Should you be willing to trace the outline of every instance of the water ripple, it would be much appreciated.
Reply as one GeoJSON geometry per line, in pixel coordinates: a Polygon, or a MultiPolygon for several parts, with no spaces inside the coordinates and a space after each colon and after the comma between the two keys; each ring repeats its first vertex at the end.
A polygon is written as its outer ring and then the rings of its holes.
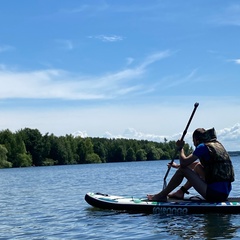
{"type": "MultiPolygon", "coordinates": [[[[163,179],[159,177],[165,174],[167,161],[148,162],[82,165],[13,169],[0,169],[0,181],[1,185],[0,204],[1,208],[0,215],[0,240],[15,239],[19,240],[36,239],[47,239],[51,240],[60,239],[155,239],[240,239],[240,215],[229,215],[213,214],[180,216],[168,215],[162,216],[150,214],[131,214],[113,211],[95,209],[88,205],[84,200],[85,193],[91,191],[125,195],[145,196],[145,194],[155,192],[162,188],[163,179]]],[[[233,187],[232,196],[239,196],[240,183],[237,177],[233,187]]],[[[236,176],[240,175],[239,159],[235,159],[236,176]]],[[[174,172],[170,171],[169,179],[174,172]]]]}

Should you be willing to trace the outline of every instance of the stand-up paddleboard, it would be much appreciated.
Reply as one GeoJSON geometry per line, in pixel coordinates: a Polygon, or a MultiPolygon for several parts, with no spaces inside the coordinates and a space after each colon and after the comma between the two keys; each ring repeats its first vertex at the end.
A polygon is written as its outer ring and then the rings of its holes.
{"type": "Polygon", "coordinates": [[[132,197],[117,196],[113,196],[108,194],[96,193],[86,193],[85,198],[86,202],[96,208],[104,209],[119,210],[129,212],[147,213],[160,214],[185,214],[214,213],[235,214],[240,213],[240,198],[229,198],[228,201],[222,202],[209,202],[205,200],[198,198],[191,198],[180,200],[169,198],[166,202],[162,202],[150,201],[145,198],[144,199],[132,197]]]}

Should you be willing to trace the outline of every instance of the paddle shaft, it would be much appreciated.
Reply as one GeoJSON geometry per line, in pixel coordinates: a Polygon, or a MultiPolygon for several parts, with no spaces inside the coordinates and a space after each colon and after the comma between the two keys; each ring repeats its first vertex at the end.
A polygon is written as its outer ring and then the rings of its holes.
{"type": "MultiPolygon", "coordinates": [[[[199,103],[195,103],[194,106],[194,107],[193,111],[191,115],[184,131],[183,132],[181,139],[181,141],[183,141],[188,129],[194,115],[196,111],[198,106],[199,106],[199,103]]],[[[174,156],[173,156],[168,168],[164,178],[164,184],[163,189],[165,188],[167,184],[166,183],[166,179],[168,175],[171,168],[172,163],[173,163],[178,152],[178,148],[176,148],[174,156]]]]}

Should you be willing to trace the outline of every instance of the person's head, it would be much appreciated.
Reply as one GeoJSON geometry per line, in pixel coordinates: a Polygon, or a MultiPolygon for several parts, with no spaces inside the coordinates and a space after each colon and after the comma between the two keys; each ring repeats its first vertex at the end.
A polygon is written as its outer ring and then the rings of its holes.
{"type": "Polygon", "coordinates": [[[202,139],[203,134],[207,131],[203,128],[197,128],[193,133],[192,138],[193,136],[193,140],[194,146],[200,145],[198,144],[203,143],[203,137],[202,139]]]}
{"type": "Polygon", "coordinates": [[[203,128],[197,128],[193,133],[193,142],[195,146],[200,145],[198,144],[203,143],[213,141],[217,139],[215,129],[213,128],[206,130],[203,128]]]}

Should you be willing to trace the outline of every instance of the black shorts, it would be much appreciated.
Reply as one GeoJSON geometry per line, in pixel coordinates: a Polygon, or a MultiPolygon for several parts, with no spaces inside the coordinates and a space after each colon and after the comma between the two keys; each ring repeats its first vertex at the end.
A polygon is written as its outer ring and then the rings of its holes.
{"type": "Polygon", "coordinates": [[[207,186],[206,199],[208,201],[212,201],[210,202],[215,201],[213,202],[218,201],[216,202],[226,201],[228,197],[228,194],[223,193],[216,191],[215,191],[212,189],[208,187],[207,186]]]}

